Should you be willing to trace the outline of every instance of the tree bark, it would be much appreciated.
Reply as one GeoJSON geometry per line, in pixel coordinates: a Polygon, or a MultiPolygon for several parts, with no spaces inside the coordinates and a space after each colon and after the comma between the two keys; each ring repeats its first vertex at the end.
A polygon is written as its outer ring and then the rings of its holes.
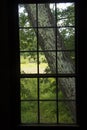
{"type": "MultiPolygon", "coordinates": [[[[57,49],[60,50],[64,49],[64,45],[61,34],[60,33],[58,29],[54,28],[49,28],[50,27],[52,27],[56,25],[55,22],[56,22],[54,16],[53,16],[49,7],[49,4],[38,4],[38,11],[36,9],[36,5],[34,4],[29,4],[24,5],[27,12],[28,14],[30,24],[31,22],[32,27],[37,27],[35,26],[42,27],[48,27],[48,28],[38,28],[38,33],[36,29],[35,30],[36,34],[38,34],[38,42],[40,46],[43,51],[46,50],[53,50],[57,49]],[[38,12],[38,24],[37,25],[37,21],[36,12],[38,12]],[[57,38],[56,36],[57,33],[57,38]]],[[[58,73],[71,73],[71,74],[75,72],[75,69],[73,64],[67,53],[63,52],[64,51],[59,51],[58,53],[47,51],[48,52],[44,52],[44,54],[46,58],[52,74],[54,74],[56,71],[56,66],[57,68],[58,73]],[[56,57],[57,55],[57,59],[56,61],[56,57]],[[56,62],[57,60],[57,64],[56,62]]],[[[62,91],[65,96],[66,99],[75,99],[75,82],[74,78],[59,78],[58,83],[62,91]]],[[[70,109],[72,116],[72,117],[75,122],[75,103],[73,102],[69,102],[68,105],[70,109]]]]}

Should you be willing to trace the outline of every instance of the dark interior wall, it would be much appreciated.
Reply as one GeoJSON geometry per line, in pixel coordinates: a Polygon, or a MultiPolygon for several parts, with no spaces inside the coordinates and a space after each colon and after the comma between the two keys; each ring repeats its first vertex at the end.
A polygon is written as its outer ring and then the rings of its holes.
{"type": "Polygon", "coordinates": [[[14,1],[7,0],[3,0],[1,3],[0,12],[1,16],[0,14],[0,129],[12,129],[12,125],[13,127],[15,123],[15,114],[16,116],[15,107],[16,103],[15,102],[15,98],[14,93],[15,95],[15,90],[14,90],[16,82],[15,69],[16,62],[15,61],[16,57],[15,56],[16,49],[15,38],[15,27],[14,22],[15,24],[14,18],[15,20],[14,12],[15,8],[14,10],[15,4],[14,6],[15,1],[13,0],[14,1]]]}
{"type": "MultiPolygon", "coordinates": [[[[1,12],[0,19],[0,57],[0,127],[2,127],[2,129],[0,128],[1,130],[8,129],[10,130],[10,126],[12,125],[12,120],[15,122],[16,118],[15,117],[15,106],[16,106],[13,93],[10,93],[16,90],[14,89],[15,83],[15,78],[16,74],[12,73],[15,71],[15,50],[16,52],[14,33],[14,22],[13,22],[15,17],[14,16],[14,3],[12,4],[5,0],[3,0],[1,5],[0,8],[1,12]],[[10,21],[9,23],[9,18],[11,21],[11,16],[12,18],[12,22],[10,21]],[[12,104],[11,105],[11,100],[14,103],[12,104]],[[13,10],[10,12],[11,8],[13,10]],[[13,26],[13,30],[12,32],[12,28],[13,26]],[[13,43],[12,41],[13,39],[13,43]],[[11,65],[12,63],[12,67],[11,65]]],[[[86,43],[87,39],[87,8],[86,4],[83,3],[83,4],[84,5],[80,4],[79,13],[79,21],[78,19],[79,25],[79,33],[78,31],[79,39],[79,50],[78,54],[79,60],[79,76],[80,98],[79,100],[81,100],[80,103],[80,114],[79,118],[81,118],[81,119],[80,123],[82,127],[85,127],[86,125],[87,111],[86,107],[87,103],[87,64],[87,42],[86,43]]],[[[14,124],[13,122],[13,128],[15,124],[15,123],[14,124]]]]}
{"type": "Polygon", "coordinates": [[[5,0],[3,0],[0,5],[1,5],[0,8],[0,128],[1,130],[7,128],[9,128],[10,120],[10,111],[9,92],[10,85],[8,84],[10,83],[9,80],[10,80],[9,77],[9,54],[8,39],[8,10],[7,1],[5,0]]]}

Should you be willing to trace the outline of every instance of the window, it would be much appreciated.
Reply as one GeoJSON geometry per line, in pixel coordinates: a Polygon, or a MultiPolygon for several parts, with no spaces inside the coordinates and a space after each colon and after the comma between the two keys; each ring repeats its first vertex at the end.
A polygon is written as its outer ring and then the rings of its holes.
{"type": "Polygon", "coordinates": [[[78,68],[77,61],[77,44],[76,35],[75,2],[73,1],[66,1],[58,2],[54,1],[44,2],[38,2],[40,3],[34,2],[20,3],[18,4],[19,24],[19,35],[20,65],[20,72],[19,76],[20,86],[20,98],[19,102],[20,106],[20,124],[25,126],[30,125],[67,125],[67,126],[72,125],[77,125],[78,121],[77,114],[77,104],[76,106],[77,98],[77,66],[78,68]]]}

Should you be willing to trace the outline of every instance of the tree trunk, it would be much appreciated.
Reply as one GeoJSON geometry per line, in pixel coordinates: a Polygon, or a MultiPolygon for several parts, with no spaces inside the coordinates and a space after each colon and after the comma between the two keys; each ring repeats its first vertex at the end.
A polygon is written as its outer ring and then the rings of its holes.
{"type": "MultiPolygon", "coordinates": [[[[43,51],[48,50],[56,50],[56,49],[60,50],[64,49],[64,44],[60,33],[58,29],[54,28],[49,28],[50,27],[52,27],[56,25],[55,23],[54,16],[52,14],[48,4],[38,4],[38,25],[37,23],[37,19],[36,14],[37,12],[35,4],[29,4],[25,5],[24,5],[27,12],[28,14],[30,24],[31,22],[32,27],[37,27],[35,26],[42,27],[48,27],[48,28],[38,28],[38,33],[36,29],[35,30],[37,36],[38,34],[38,42],[40,46],[43,51]]],[[[57,52],[50,51],[52,52],[49,51],[45,52],[44,53],[46,58],[52,74],[54,74],[56,71],[56,66],[57,68],[58,73],[71,73],[71,74],[75,72],[75,69],[73,64],[70,58],[69,57],[67,52],[60,51],[56,53],[57,52]],[[56,61],[56,57],[57,55],[57,59],[56,61]],[[57,64],[56,62],[57,60],[57,64]]],[[[70,78],[70,77],[68,78],[59,78],[58,83],[61,88],[62,91],[65,96],[66,99],[75,99],[75,82],[74,78],[70,78]]],[[[69,102],[68,105],[72,114],[73,119],[75,122],[75,103],[73,102],[69,102]]]]}

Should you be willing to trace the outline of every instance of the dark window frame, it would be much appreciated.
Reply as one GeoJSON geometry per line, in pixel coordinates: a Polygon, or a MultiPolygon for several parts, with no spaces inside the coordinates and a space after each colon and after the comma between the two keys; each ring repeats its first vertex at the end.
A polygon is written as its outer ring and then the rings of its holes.
{"type": "MultiPolygon", "coordinates": [[[[16,109],[19,108],[19,99],[20,97],[18,96],[20,91],[19,90],[17,87],[19,86],[19,82],[18,81],[19,77],[19,73],[18,75],[20,69],[19,67],[15,67],[15,65],[20,66],[18,60],[16,59],[19,59],[19,55],[18,57],[17,52],[19,52],[19,47],[17,43],[18,40],[19,42],[18,36],[17,38],[18,34],[18,26],[16,21],[18,17],[17,12],[17,8],[18,4],[20,1],[18,3],[14,4],[13,8],[14,9],[10,8],[14,11],[10,13],[12,16],[15,16],[15,21],[14,23],[14,17],[12,17],[13,19],[12,19],[14,27],[13,28],[14,32],[12,36],[14,36],[11,39],[13,38],[14,40],[13,45],[12,45],[9,47],[13,50],[10,50],[10,51],[12,55],[12,58],[10,55],[10,57],[12,60],[13,66],[10,66],[11,72],[11,85],[13,85],[13,88],[11,88],[11,102],[13,110],[11,108],[11,112],[12,114],[14,110],[14,114],[11,115],[15,118],[11,121],[12,126],[23,128],[27,128],[30,127],[26,125],[25,127],[25,125],[23,126],[19,125],[19,120],[20,119],[16,117],[19,117],[18,113],[20,113],[20,109],[16,109]],[[16,46],[15,44],[16,42],[16,46]],[[16,120],[17,118],[18,120],[16,120]],[[15,27],[17,28],[14,28],[15,27]],[[12,49],[13,48],[15,49],[12,49]]],[[[79,125],[80,121],[80,115],[79,110],[80,112],[79,107],[79,101],[77,101],[78,105],[77,104],[78,112],[77,110],[78,125],[72,126],[74,125],[70,126],[55,126],[58,127],[78,127],[80,124],[79,125]]],[[[76,38],[77,42],[79,42],[78,37],[79,33],[78,35],[79,26],[78,28],[78,23],[76,20],[77,27],[76,38]]],[[[80,91],[77,87],[77,99],[80,99],[80,95],[79,94],[80,91]]],[[[77,1],[76,6],[76,8],[77,16],[79,12],[78,11],[79,4],[77,1]]],[[[79,49],[80,50],[79,46],[77,44],[78,51],[75,53],[79,54],[80,53],[79,49]]],[[[79,81],[80,78],[78,78],[77,81],[77,86],[80,86],[79,81]]],[[[80,59],[78,55],[77,58],[79,64],[80,60],[78,59],[80,59]]],[[[80,72],[80,71],[78,68],[78,76],[80,72]]],[[[62,0],[60,0],[61,3],[62,0]]],[[[26,2],[28,2],[27,0],[26,2]]]]}

